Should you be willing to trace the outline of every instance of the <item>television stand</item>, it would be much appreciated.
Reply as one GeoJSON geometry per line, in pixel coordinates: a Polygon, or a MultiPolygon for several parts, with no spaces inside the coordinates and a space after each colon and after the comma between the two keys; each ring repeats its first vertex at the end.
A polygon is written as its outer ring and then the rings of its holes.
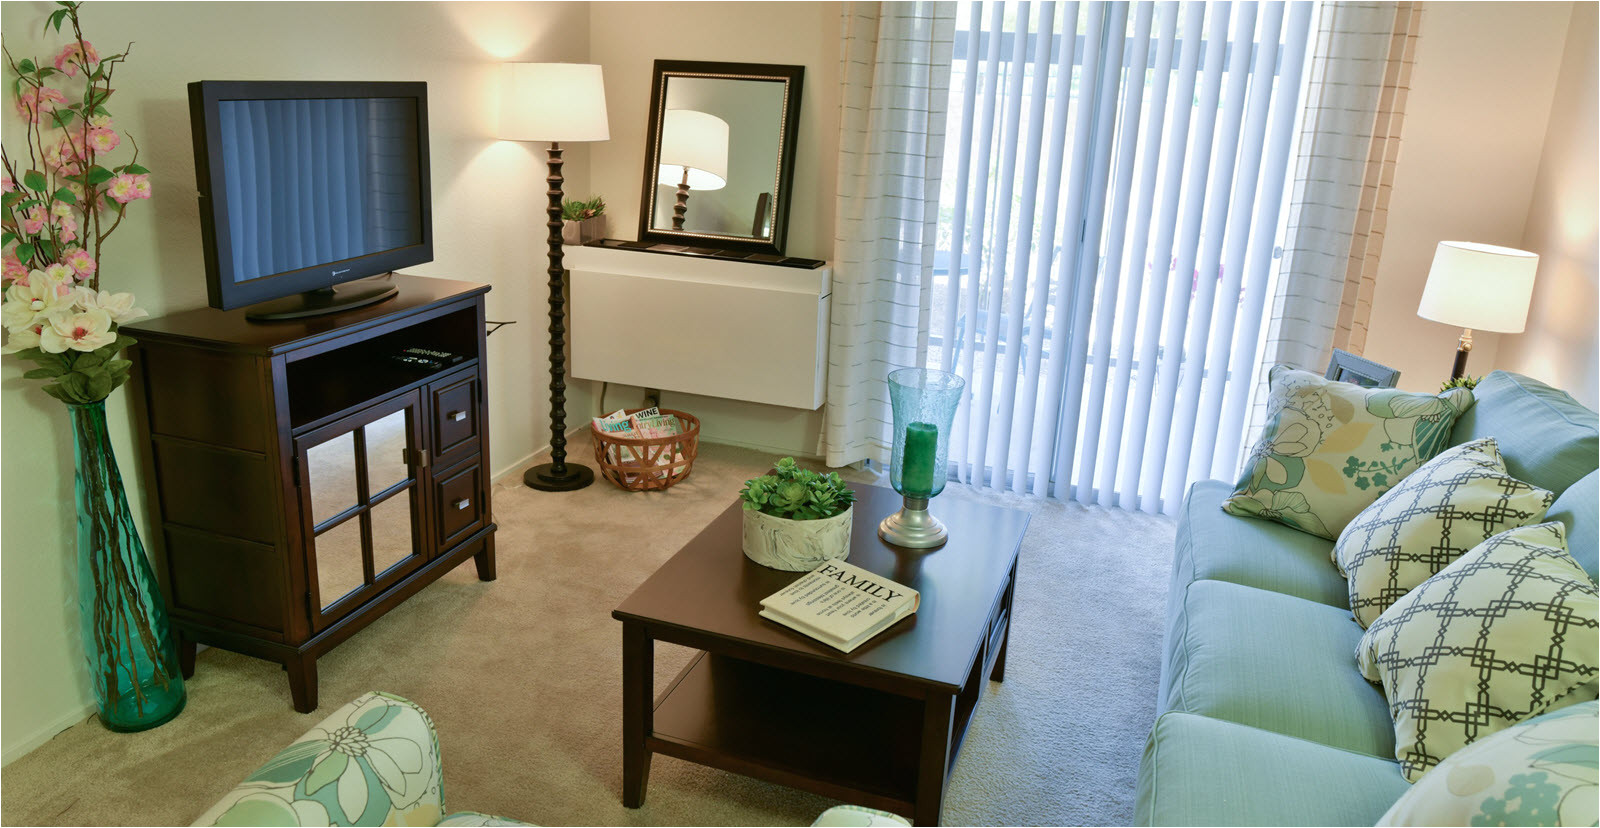
{"type": "Polygon", "coordinates": [[[378,303],[396,295],[399,289],[392,284],[394,272],[373,277],[309,291],[253,305],[246,309],[245,316],[248,321],[255,322],[290,320],[341,312],[378,303]]]}

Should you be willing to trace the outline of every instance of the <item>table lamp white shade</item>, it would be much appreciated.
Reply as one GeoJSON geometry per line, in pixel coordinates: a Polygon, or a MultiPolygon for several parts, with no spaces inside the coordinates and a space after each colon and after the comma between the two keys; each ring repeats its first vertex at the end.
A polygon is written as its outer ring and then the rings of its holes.
{"type": "Polygon", "coordinates": [[[502,98],[498,138],[505,140],[551,142],[580,142],[609,140],[609,133],[601,65],[558,63],[506,63],[502,67],[501,90],[502,98]]]}
{"type": "Polygon", "coordinates": [[[658,163],[658,183],[675,187],[683,181],[685,166],[689,170],[688,183],[691,190],[703,191],[721,189],[726,185],[729,139],[729,127],[726,121],[704,112],[684,109],[669,109],[664,115],[658,163]]]}
{"type": "Polygon", "coordinates": [[[1418,316],[1457,327],[1490,332],[1521,333],[1525,328],[1539,256],[1528,251],[1471,242],[1442,241],[1438,245],[1419,305],[1418,316]]]}

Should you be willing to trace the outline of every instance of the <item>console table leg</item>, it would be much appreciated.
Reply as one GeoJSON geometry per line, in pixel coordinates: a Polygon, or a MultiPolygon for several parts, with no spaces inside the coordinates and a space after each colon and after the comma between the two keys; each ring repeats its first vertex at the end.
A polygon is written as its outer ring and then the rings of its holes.
{"type": "Polygon", "coordinates": [[[920,826],[938,826],[942,807],[942,799],[947,778],[954,709],[952,695],[937,694],[925,702],[918,766],[913,823],[920,826]]]}
{"type": "Polygon", "coordinates": [[[175,632],[177,639],[177,648],[180,671],[183,678],[188,679],[193,678],[195,670],[195,662],[197,651],[197,642],[187,637],[181,632],[175,632]]]}
{"type": "Polygon", "coordinates": [[[478,576],[480,581],[496,581],[496,573],[494,535],[490,534],[485,540],[483,550],[474,555],[474,561],[478,576]]]}
{"type": "Polygon", "coordinates": [[[302,713],[310,713],[318,707],[318,681],[315,657],[309,656],[290,657],[284,665],[288,675],[293,706],[296,711],[302,713]]]}
{"type": "Polygon", "coordinates": [[[629,808],[640,808],[645,800],[651,757],[644,742],[653,728],[653,642],[640,624],[624,622],[623,627],[623,804],[629,808]]]}

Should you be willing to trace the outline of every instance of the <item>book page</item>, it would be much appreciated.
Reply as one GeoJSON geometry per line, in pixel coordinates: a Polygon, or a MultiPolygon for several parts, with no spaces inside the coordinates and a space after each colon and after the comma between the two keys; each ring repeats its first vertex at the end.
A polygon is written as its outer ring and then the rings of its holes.
{"type": "Polygon", "coordinates": [[[825,563],[784,589],[762,601],[762,606],[772,612],[792,618],[829,635],[848,641],[883,621],[896,615],[909,605],[913,612],[919,597],[916,591],[870,572],[841,561],[825,563]]]}

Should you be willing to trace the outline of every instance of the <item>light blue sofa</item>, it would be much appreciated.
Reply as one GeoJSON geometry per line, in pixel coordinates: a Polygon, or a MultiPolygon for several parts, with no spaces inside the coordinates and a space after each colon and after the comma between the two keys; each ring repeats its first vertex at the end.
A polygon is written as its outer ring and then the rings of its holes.
{"type": "MultiPolygon", "coordinates": [[[[1393,757],[1393,725],[1382,690],[1361,678],[1353,653],[1363,631],[1349,613],[1347,585],[1330,560],[1331,542],[1271,522],[1228,515],[1219,508],[1233,486],[1218,480],[1194,484],[1180,516],[1169,599],[1157,720],[1146,745],[1139,776],[1136,822],[1141,825],[1373,825],[1408,787],[1393,757]]],[[[1559,494],[1548,515],[1567,524],[1571,551],[1593,579],[1596,575],[1600,490],[1600,426],[1595,415],[1566,394],[1526,377],[1498,370],[1485,377],[1475,391],[1477,402],[1456,424],[1452,444],[1494,435],[1511,475],[1559,494]]]]}

